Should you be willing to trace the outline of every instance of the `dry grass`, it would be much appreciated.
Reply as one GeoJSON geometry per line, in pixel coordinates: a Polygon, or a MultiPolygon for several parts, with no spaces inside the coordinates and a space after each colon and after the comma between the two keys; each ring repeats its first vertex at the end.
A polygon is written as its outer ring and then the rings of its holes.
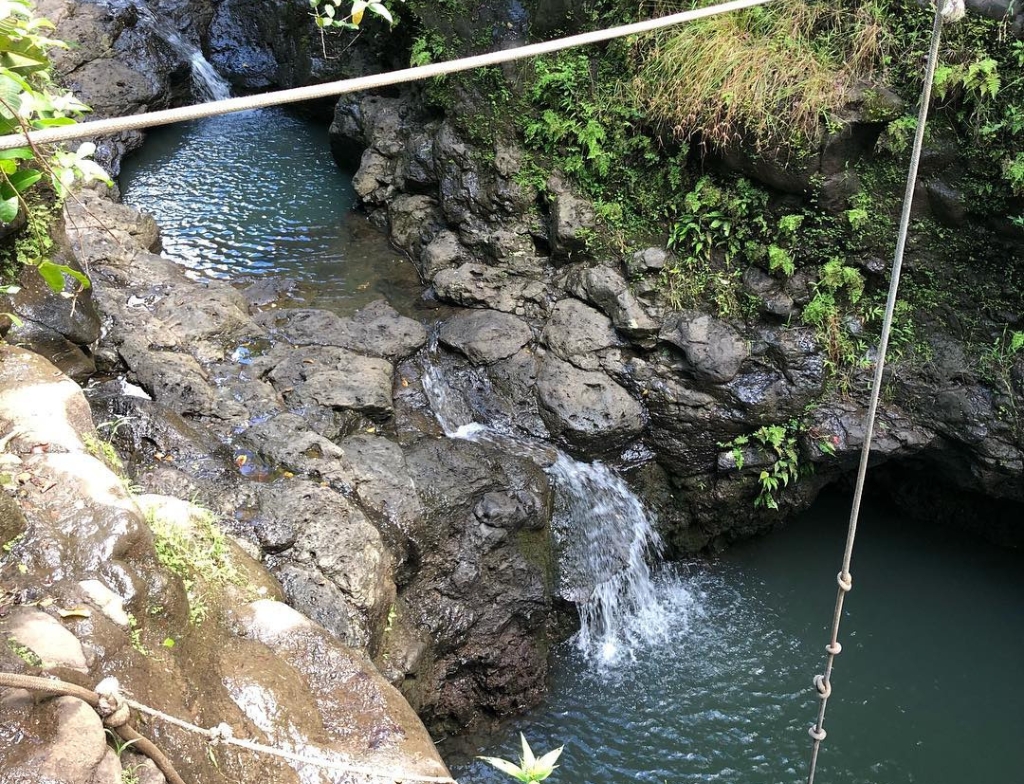
{"type": "Polygon", "coordinates": [[[652,116],[670,125],[682,137],[698,134],[708,144],[718,147],[741,139],[758,147],[796,148],[819,139],[825,122],[834,118],[850,88],[880,61],[884,40],[881,26],[867,4],[848,9],[798,1],[713,17],[653,37],[634,85],[638,100],[652,116]]]}

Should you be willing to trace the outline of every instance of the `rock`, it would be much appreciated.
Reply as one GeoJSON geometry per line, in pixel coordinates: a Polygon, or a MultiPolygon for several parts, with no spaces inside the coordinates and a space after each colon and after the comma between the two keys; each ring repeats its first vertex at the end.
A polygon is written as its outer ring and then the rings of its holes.
{"type": "Polygon", "coordinates": [[[659,339],[673,345],[682,350],[691,371],[698,380],[718,384],[727,382],[735,378],[741,366],[749,354],[747,343],[732,327],[708,315],[687,311],[668,318],[659,335],[659,339]]]}
{"type": "Polygon", "coordinates": [[[80,641],[58,621],[47,613],[31,608],[16,608],[0,621],[0,632],[3,638],[31,652],[38,660],[38,666],[44,669],[65,668],[84,673],[90,670],[80,641]]]}
{"type": "Polygon", "coordinates": [[[547,356],[541,361],[537,384],[537,394],[542,416],[552,433],[562,437],[575,446],[606,452],[621,446],[642,431],[645,423],[645,414],[640,404],[624,389],[603,373],[580,370],[552,356],[547,356]]]}
{"type": "Polygon", "coordinates": [[[666,267],[672,261],[673,256],[667,249],[659,247],[651,247],[634,252],[628,263],[629,274],[634,277],[645,274],[658,273],[666,267]]]}
{"type": "Polygon", "coordinates": [[[427,196],[402,194],[388,202],[388,217],[392,238],[397,245],[415,258],[444,226],[444,220],[437,201],[427,196]]]}
{"type": "Polygon", "coordinates": [[[543,283],[529,278],[513,276],[499,269],[475,263],[467,263],[455,269],[445,269],[436,274],[433,281],[435,291],[439,297],[467,307],[485,307],[518,315],[534,315],[546,312],[549,292],[543,283]]]}
{"type": "Polygon", "coordinates": [[[439,340],[445,345],[462,353],[475,364],[490,364],[514,355],[525,345],[532,340],[532,332],[527,324],[513,315],[485,309],[464,311],[447,320],[439,331],[439,340]]]}
{"type": "Polygon", "coordinates": [[[947,226],[956,227],[962,227],[966,222],[968,210],[965,198],[962,193],[941,180],[937,179],[927,183],[926,187],[929,207],[939,222],[947,226]]]}
{"type": "Polygon", "coordinates": [[[592,233],[596,224],[596,214],[591,204],[575,195],[558,175],[554,175],[547,180],[547,196],[549,212],[549,224],[548,235],[553,257],[560,259],[568,259],[578,254],[586,252],[588,236],[592,233]]]}
{"type": "MultiPolygon", "coordinates": [[[[277,362],[268,373],[261,366],[256,367],[273,385],[290,407],[302,407],[317,417],[317,421],[330,428],[345,420],[336,420],[329,415],[331,411],[355,412],[376,418],[387,418],[393,411],[392,391],[394,366],[385,360],[367,357],[336,347],[307,347],[273,352],[262,359],[267,365],[284,356],[283,361],[277,362]]],[[[327,437],[334,437],[337,432],[327,432],[327,437]]]]}
{"type": "Polygon", "coordinates": [[[744,273],[742,278],[744,286],[748,292],[759,300],[763,312],[769,315],[781,318],[787,319],[796,314],[793,298],[784,290],[784,284],[757,267],[751,266],[744,273]]]}
{"type": "Polygon", "coordinates": [[[599,370],[600,359],[597,353],[619,343],[610,319],[602,313],[575,299],[560,300],[554,308],[540,338],[559,358],[584,370],[599,370]]]}
{"type": "Polygon", "coordinates": [[[582,271],[577,279],[571,285],[572,292],[580,298],[592,303],[603,311],[609,317],[616,328],[624,334],[646,345],[650,345],[658,331],[658,324],[646,312],[643,307],[629,289],[625,281],[617,271],[607,267],[592,267],[582,271]]]}
{"type": "Polygon", "coordinates": [[[424,249],[418,260],[417,265],[422,278],[427,281],[432,281],[437,274],[442,270],[458,266],[470,260],[467,250],[460,243],[457,235],[449,230],[441,230],[424,249]]]}
{"type": "MultiPolygon", "coordinates": [[[[427,776],[448,777],[448,771],[438,756],[422,724],[396,689],[384,681],[367,658],[358,652],[336,645],[324,631],[294,610],[279,603],[258,600],[239,612],[236,622],[239,630],[289,664],[293,680],[321,706],[313,726],[299,714],[290,719],[300,725],[298,734],[281,727],[271,733],[270,742],[291,746],[296,745],[295,733],[306,738],[297,744],[301,753],[305,746],[335,748],[352,764],[396,771],[393,775],[399,779],[427,776]],[[337,699],[338,693],[347,695],[343,702],[337,699]]],[[[259,713],[268,702],[272,704],[288,703],[288,689],[282,688],[275,700],[245,706],[255,722],[261,719],[259,713]]],[[[239,687],[236,691],[240,698],[246,691],[239,687]]]]}
{"type": "Polygon", "coordinates": [[[0,701],[0,705],[9,728],[21,731],[0,747],[0,780],[7,782],[37,781],[60,782],[64,784],[121,784],[122,769],[113,750],[108,747],[102,721],[94,709],[78,698],[63,696],[36,702],[32,693],[20,690],[8,690],[0,701]]]}

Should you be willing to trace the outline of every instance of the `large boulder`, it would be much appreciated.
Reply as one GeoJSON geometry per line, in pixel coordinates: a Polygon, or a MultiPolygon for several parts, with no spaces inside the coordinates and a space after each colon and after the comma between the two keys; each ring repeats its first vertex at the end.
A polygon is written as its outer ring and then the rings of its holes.
{"type": "Polygon", "coordinates": [[[604,452],[623,445],[642,431],[646,420],[646,413],[638,401],[625,389],[602,372],[581,370],[549,354],[541,361],[536,387],[541,413],[550,431],[576,447],[604,452]]]}
{"type": "Polygon", "coordinates": [[[464,354],[475,364],[489,364],[511,357],[532,340],[532,332],[527,324],[515,316],[497,311],[483,309],[464,311],[446,321],[439,333],[439,340],[444,344],[464,354]]]}

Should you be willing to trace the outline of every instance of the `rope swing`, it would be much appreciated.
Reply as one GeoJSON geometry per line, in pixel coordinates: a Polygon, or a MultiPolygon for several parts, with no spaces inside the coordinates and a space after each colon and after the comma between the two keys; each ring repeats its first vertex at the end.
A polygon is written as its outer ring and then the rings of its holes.
{"type": "Polygon", "coordinates": [[[851,560],[872,441],[877,408],[881,392],[886,356],[896,302],[913,201],[941,35],[943,21],[956,22],[964,16],[964,0],[938,0],[935,10],[930,49],[928,54],[917,122],[886,306],[882,326],[871,395],[864,423],[865,434],[860,459],[846,542],[841,569],[837,576],[838,587],[824,674],[817,674],[812,681],[820,701],[816,723],[808,729],[813,742],[807,783],[814,784],[818,755],[822,741],[826,738],[824,723],[827,703],[832,691],[831,678],[835,659],[843,649],[838,639],[844,601],[847,594],[852,588],[851,560]]]}

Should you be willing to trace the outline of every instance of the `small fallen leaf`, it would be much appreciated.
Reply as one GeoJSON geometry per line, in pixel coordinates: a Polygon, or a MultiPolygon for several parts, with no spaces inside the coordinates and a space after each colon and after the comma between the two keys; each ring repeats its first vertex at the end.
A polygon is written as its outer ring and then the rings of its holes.
{"type": "Polygon", "coordinates": [[[85,607],[79,606],[75,606],[67,609],[61,608],[57,608],[57,613],[63,618],[87,618],[91,617],[91,610],[85,607]]]}

